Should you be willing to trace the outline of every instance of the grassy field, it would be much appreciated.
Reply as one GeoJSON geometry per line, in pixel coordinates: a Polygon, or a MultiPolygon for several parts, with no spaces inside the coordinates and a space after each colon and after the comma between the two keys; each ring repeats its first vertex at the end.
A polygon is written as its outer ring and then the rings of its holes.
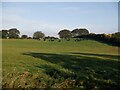
{"type": "Polygon", "coordinates": [[[51,41],[26,40],[17,40],[13,39],[9,40],[7,39],[3,39],[2,42],[2,49],[3,49],[2,53],[3,76],[3,82],[2,84],[3,88],[81,88],[91,90],[92,88],[101,89],[103,90],[107,88],[112,89],[112,90],[120,88],[120,60],[119,62],[120,57],[118,54],[118,47],[116,47],[105,44],[95,41],[89,40],[85,40],[77,42],[73,40],[69,41],[64,41],[58,42],[57,40],[53,42],[51,41]]]}

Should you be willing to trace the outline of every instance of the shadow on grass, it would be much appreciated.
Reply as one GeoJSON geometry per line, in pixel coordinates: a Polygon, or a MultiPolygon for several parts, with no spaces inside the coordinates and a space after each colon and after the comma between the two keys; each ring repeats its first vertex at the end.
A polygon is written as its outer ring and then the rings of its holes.
{"type": "Polygon", "coordinates": [[[63,54],[45,53],[38,53],[30,52],[28,53],[23,53],[23,55],[27,55],[40,59],[47,61],[54,64],[59,65],[64,69],[66,69],[71,71],[74,73],[68,73],[59,69],[59,68],[52,67],[51,65],[43,66],[36,66],[34,67],[43,68],[45,71],[45,73],[55,79],[59,79],[63,78],[64,80],[69,78],[76,81],[75,86],[78,86],[78,88],[81,84],[80,80],[81,81],[84,77],[84,84],[82,84],[82,85],[87,87],[92,85],[96,85],[95,84],[99,87],[105,87],[107,86],[111,88],[112,87],[119,87],[120,83],[119,84],[120,78],[119,79],[120,74],[120,70],[119,72],[120,66],[120,62],[112,60],[113,59],[119,58],[118,56],[112,55],[97,54],[83,53],[78,53],[72,52],[68,54],[63,54]],[[106,60],[95,57],[89,57],[91,56],[98,56],[106,58],[110,57],[110,60],[106,60]],[[72,54],[74,55],[71,55],[72,54]]]}
{"type": "Polygon", "coordinates": [[[100,57],[114,59],[112,60],[116,59],[117,62],[120,58],[120,55],[113,55],[103,54],[99,54],[87,53],[75,52],[69,52],[72,54],[84,55],[93,56],[99,56],[100,57]]]}

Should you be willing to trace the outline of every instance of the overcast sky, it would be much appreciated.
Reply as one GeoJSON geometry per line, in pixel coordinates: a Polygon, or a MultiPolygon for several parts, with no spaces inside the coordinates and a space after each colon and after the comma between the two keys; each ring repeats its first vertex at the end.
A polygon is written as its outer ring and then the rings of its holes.
{"type": "Polygon", "coordinates": [[[74,30],[72,29],[79,28],[87,28],[90,32],[99,33],[110,33],[117,32],[118,30],[118,3],[116,2],[43,2],[45,3],[39,2],[2,2],[2,29],[18,28],[17,29],[21,31],[21,35],[24,34],[28,34],[26,35],[32,36],[35,31],[41,31],[47,35],[53,36],[57,36],[57,34],[60,30],[65,29],[74,30]]]}

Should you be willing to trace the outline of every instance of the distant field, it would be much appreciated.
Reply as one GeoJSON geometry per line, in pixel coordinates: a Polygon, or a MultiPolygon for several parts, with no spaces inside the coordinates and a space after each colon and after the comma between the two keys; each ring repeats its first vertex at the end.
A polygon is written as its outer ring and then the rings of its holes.
{"type": "Polygon", "coordinates": [[[118,47],[116,47],[105,44],[95,41],[89,40],[85,40],[77,42],[73,40],[69,41],[62,40],[61,42],[55,41],[49,41],[27,40],[22,40],[24,39],[19,40],[11,39],[12,40],[7,39],[3,39],[2,42],[3,47],[2,45],[3,52],[2,50],[3,57],[2,55],[3,61],[2,59],[3,71],[3,88],[13,88],[15,87],[24,88],[72,88],[77,87],[87,89],[95,88],[104,90],[105,88],[109,88],[116,89],[120,88],[120,60],[119,62],[120,56],[118,56],[118,47]]]}

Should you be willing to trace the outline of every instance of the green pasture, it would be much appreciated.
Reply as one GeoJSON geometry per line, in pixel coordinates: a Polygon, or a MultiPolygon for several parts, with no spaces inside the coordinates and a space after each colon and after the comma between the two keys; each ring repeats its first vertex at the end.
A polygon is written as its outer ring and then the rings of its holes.
{"type": "Polygon", "coordinates": [[[118,47],[112,46],[106,44],[91,40],[84,40],[77,42],[76,43],[73,39],[69,41],[62,40],[61,42],[58,42],[58,40],[52,41],[27,40],[25,39],[3,39],[2,42],[2,62],[3,78],[3,82],[2,84],[3,88],[76,88],[89,89],[89,90],[93,88],[97,89],[101,89],[103,90],[107,88],[118,89],[120,86],[120,69],[120,60],[119,62],[120,57],[118,54],[118,47]]]}

